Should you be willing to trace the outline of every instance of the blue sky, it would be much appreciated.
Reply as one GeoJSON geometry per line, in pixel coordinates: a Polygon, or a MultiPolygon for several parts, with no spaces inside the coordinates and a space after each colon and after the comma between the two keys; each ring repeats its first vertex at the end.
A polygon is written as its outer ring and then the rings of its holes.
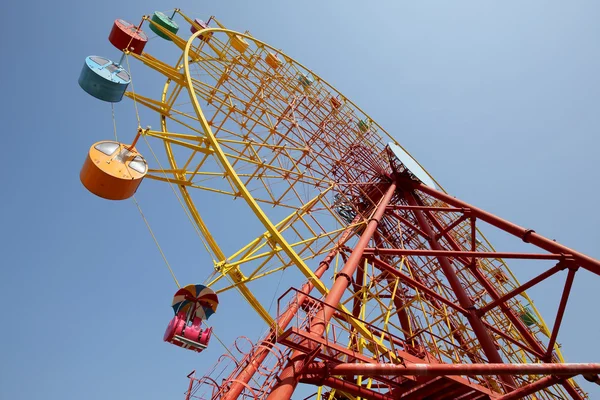
{"type": "MultiPolygon", "coordinates": [[[[187,385],[185,375],[194,368],[203,373],[223,350],[214,340],[209,351],[198,356],[161,343],[162,334],[170,316],[169,303],[175,288],[133,202],[106,202],[87,193],[77,176],[89,145],[112,136],[111,107],[87,96],[76,84],[85,57],[92,54],[119,58],[107,39],[114,18],[137,21],[142,14],[179,7],[189,15],[205,18],[214,14],[231,29],[249,32],[301,61],[359,105],[410,151],[451,194],[599,259],[598,169],[600,81],[599,2],[590,1],[528,1],[316,2],[263,1],[249,2],[133,1],[117,3],[62,1],[58,2],[19,2],[9,5],[10,17],[0,25],[4,98],[2,110],[6,154],[0,212],[0,235],[3,257],[0,273],[1,310],[4,322],[0,340],[0,399],[31,399],[181,398],[187,385]]],[[[212,265],[169,189],[159,183],[145,182],[139,193],[140,203],[183,284],[205,280],[212,265]]],[[[559,340],[569,362],[599,362],[597,305],[600,299],[600,278],[582,270],[577,275],[559,340]]],[[[247,332],[254,340],[262,329],[250,320],[232,318],[240,298],[227,298],[212,321],[225,343],[247,332]]],[[[563,280],[557,279],[529,292],[548,322],[552,323],[563,280]]],[[[118,132],[131,134],[135,128],[131,103],[117,105],[118,132]]],[[[540,271],[528,268],[512,270],[522,282],[540,271]]],[[[489,235],[500,250],[509,243],[503,235],[489,235]]],[[[226,233],[235,220],[221,220],[218,230],[226,233]]],[[[594,399],[600,390],[581,382],[594,399]]]]}

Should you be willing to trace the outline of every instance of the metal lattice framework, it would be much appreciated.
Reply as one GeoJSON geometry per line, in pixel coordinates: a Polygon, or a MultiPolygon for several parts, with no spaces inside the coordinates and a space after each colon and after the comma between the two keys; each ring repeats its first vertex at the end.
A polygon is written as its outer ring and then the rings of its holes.
{"type": "MultiPolygon", "coordinates": [[[[128,55],[168,78],[161,97],[144,92],[144,84],[134,80],[136,90],[125,95],[160,115],[161,130],[143,130],[143,136],[163,142],[169,165],[157,165],[147,177],[177,185],[188,211],[214,258],[216,277],[208,284],[221,294],[236,289],[271,330],[263,341],[242,352],[243,356],[217,378],[191,378],[187,398],[289,398],[299,382],[317,386],[315,398],[421,399],[519,398],[535,393],[535,399],[580,398],[586,397],[571,377],[580,374],[597,381],[598,365],[565,364],[555,342],[577,268],[599,274],[599,262],[447,195],[444,191],[421,184],[390,151],[387,142],[399,144],[373,120],[324,80],[280,51],[246,33],[232,32],[213,19],[218,28],[201,29],[186,40],[157,25],[170,40],[179,58],[173,65],[147,53],[128,55]],[[231,254],[225,254],[195,205],[207,194],[241,199],[248,206],[248,218],[256,218],[263,228],[231,254]],[[524,291],[559,272],[567,270],[565,287],[552,330],[547,327],[524,291]],[[531,253],[496,252],[477,229],[483,222],[531,244],[531,253]],[[296,273],[298,285],[281,294],[276,315],[269,313],[262,297],[253,290],[259,282],[263,291],[284,269],[296,273]],[[549,270],[526,284],[519,284],[504,262],[509,259],[545,260],[549,270]]],[[[188,24],[195,24],[187,15],[175,10],[188,24]]]]}

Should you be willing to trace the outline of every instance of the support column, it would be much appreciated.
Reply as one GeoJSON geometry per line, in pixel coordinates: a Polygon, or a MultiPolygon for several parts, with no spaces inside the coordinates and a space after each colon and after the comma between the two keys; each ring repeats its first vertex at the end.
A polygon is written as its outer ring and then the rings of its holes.
{"type": "Polygon", "coordinates": [[[367,388],[339,378],[330,376],[318,376],[314,375],[312,376],[304,377],[301,382],[321,386],[325,386],[368,400],[394,400],[393,396],[377,392],[367,388]]]}
{"type": "MultiPolygon", "coordinates": [[[[466,316],[487,358],[490,363],[503,363],[495,344],[477,313],[473,304],[465,290],[462,286],[453,266],[452,266],[447,257],[441,256],[437,256],[438,260],[445,276],[455,294],[460,305],[469,312],[464,316],[466,316]]],[[[436,250],[444,250],[437,240],[435,233],[426,219],[422,210],[417,209],[413,211],[420,227],[428,236],[431,249],[436,250]]],[[[410,206],[418,206],[414,192],[404,192],[405,199],[410,206]]],[[[513,388],[517,386],[513,378],[509,376],[504,375],[500,377],[504,383],[513,388]]]]}
{"type": "MultiPolygon", "coordinates": [[[[498,305],[502,311],[523,337],[529,345],[533,351],[538,353],[543,354],[544,350],[529,330],[520,319],[512,311],[503,301],[498,305]]],[[[498,299],[500,295],[493,286],[481,272],[477,268],[476,258],[472,257],[471,262],[467,267],[477,280],[494,300],[498,299]]],[[[441,235],[448,241],[450,247],[457,251],[463,250],[453,237],[447,231],[441,235]]],[[[438,230],[443,231],[443,227],[430,210],[424,211],[438,230]]],[[[471,218],[471,241],[474,245],[476,232],[474,224],[475,219],[471,218]]],[[[484,314],[478,310],[476,312],[481,319],[484,314]]],[[[475,249],[473,246],[471,253],[476,253],[475,249]]]]}
{"type": "MultiPolygon", "coordinates": [[[[395,192],[396,188],[396,183],[391,183],[350,256],[341,271],[336,275],[334,283],[324,301],[325,306],[322,312],[318,312],[310,326],[311,333],[321,336],[325,331],[326,326],[333,315],[358,266],[358,264],[363,255],[365,249],[376,230],[379,222],[383,216],[389,203],[395,192]]],[[[279,377],[279,382],[273,389],[266,400],[281,400],[290,399],[300,379],[300,375],[307,359],[307,355],[301,351],[296,351],[292,354],[291,358],[279,377]]]]}
{"type": "Polygon", "coordinates": [[[578,265],[600,276],[600,261],[583,254],[542,236],[538,234],[533,230],[524,228],[510,222],[455,198],[447,194],[425,185],[411,180],[399,178],[398,181],[407,186],[420,191],[448,204],[461,209],[468,208],[474,217],[478,218],[485,222],[520,238],[526,243],[530,243],[551,253],[560,254],[571,255],[578,265]]]}
{"type": "Polygon", "coordinates": [[[524,397],[542,390],[571,377],[572,376],[565,376],[561,377],[555,376],[548,376],[530,384],[522,387],[506,395],[500,397],[495,400],[515,400],[524,398],[524,397]]]}
{"type": "MultiPolygon", "coordinates": [[[[278,318],[276,326],[272,327],[267,335],[261,342],[257,352],[249,361],[247,366],[236,376],[230,388],[223,396],[221,400],[232,400],[237,399],[244,389],[246,384],[249,382],[270,352],[269,350],[275,343],[277,339],[278,330],[284,330],[289,324],[305,300],[307,295],[313,290],[314,285],[310,280],[301,287],[297,301],[289,306],[287,310],[278,318]]],[[[337,243],[338,246],[331,250],[324,259],[320,262],[318,267],[315,271],[315,276],[320,279],[328,269],[332,261],[339,250],[339,246],[343,245],[350,237],[353,233],[353,229],[347,228],[342,234],[337,243]]]]}
{"type": "MultiPolygon", "coordinates": [[[[404,309],[405,304],[403,300],[398,292],[396,292],[393,298],[394,307],[397,311],[397,317],[404,334],[405,338],[411,337],[410,338],[407,343],[407,345],[411,346],[413,350],[419,346],[419,341],[412,336],[410,320],[405,308],[404,309]]],[[[383,248],[383,241],[380,234],[375,233],[374,237],[376,246],[383,248]]],[[[389,285],[393,284],[396,277],[386,272],[386,279],[389,285]]]]}
{"type": "Polygon", "coordinates": [[[533,364],[405,364],[407,365],[384,363],[379,364],[357,363],[350,363],[330,364],[322,362],[309,363],[304,370],[306,374],[342,376],[358,375],[375,377],[379,376],[480,376],[504,374],[523,375],[542,375],[573,376],[583,374],[600,374],[600,364],[595,363],[533,364]]]}

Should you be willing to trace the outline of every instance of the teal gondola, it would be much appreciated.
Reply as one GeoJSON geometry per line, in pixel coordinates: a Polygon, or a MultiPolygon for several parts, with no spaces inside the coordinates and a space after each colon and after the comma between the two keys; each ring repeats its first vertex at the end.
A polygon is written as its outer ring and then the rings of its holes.
{"type": "Polygon", "coordinates": [[[95,56],[86,57],[78,82],[82,89],[92,96],[101,100],[109,102],[120,102],[131,80],[129,73],[118,64],[106,58],[95,56]]]}

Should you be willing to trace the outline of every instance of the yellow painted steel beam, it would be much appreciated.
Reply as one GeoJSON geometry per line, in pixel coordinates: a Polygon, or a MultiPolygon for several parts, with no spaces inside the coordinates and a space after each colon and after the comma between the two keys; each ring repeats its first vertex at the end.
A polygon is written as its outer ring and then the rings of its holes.
{"type": "Polygon", "coordinates": [[[134,101],[139,103],[148,108],[162,115],[169,116],[170,114],[170,106],[166,103],[149,98],[130,91],[128,91],[123,94],[127,97],[130,98],[134,101]]]}
{"type": "Polygon", "coordinates": [[[174,144],[179,146],[188,148],[197,152],[205,154],[211,154],[215,151],[208,147],[204,147],[170,137],[170,135],[164,135],[160,132],[150,131],[145,133],[148,136],[158,138],[162,140],[166,143],[174,144]]]}

